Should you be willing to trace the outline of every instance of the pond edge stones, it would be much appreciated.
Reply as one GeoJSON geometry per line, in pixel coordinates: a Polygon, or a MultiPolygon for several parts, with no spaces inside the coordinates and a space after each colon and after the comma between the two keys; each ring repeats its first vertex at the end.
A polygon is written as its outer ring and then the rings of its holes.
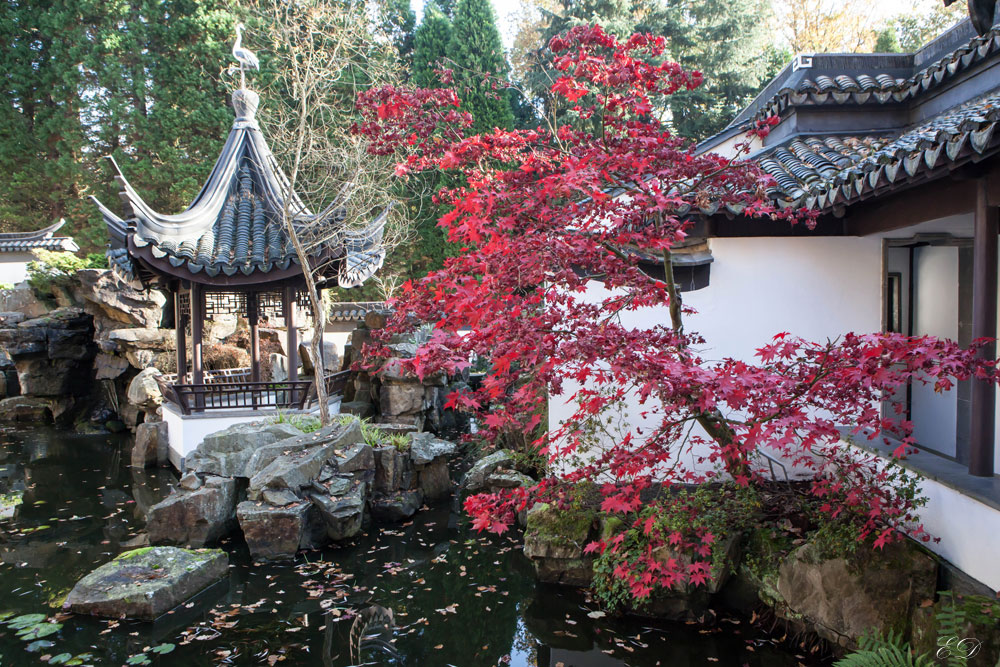
{"type": "Polygon", "coordinates": [[[228,556],[221,550],[191,550],[172,547],[146,547],[123,553],[85,576],[76,584],[64,602],[63,609],[74,613],[113,618],[123,618],[152,621],[226,576],[228,569],[228,556]]]}

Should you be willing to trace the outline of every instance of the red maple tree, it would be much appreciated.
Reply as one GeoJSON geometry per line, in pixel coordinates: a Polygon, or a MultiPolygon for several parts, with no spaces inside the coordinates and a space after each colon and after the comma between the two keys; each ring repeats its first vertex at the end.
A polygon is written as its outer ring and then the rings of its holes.
{"type": "MultiPolygon", "coordinates": [[[[861,537],[880,547],[903,531],[920,534],[913,497],[896,492],[886,460],[843,445],[840,427],[874,438],[889,431],[909,444],[908,423],[882,417],[882,399],[910,381],[929,382],[942,391],[965,377],[993,378],[994,365],[949,341],[887,333],[848,334],[833,342],[815,343],[782,332],[758,348],[755,359],[704,360],[697,351],[706,341],[684,326],[687,313],[673,276],[673,255],[701,211],[722,208],[776,224],[814,224],[808,212],[780,210],[766,193],[772,181],[745,157],[750,136],[734,158],[695,153],[691,142],[673,134],[657,116],[661,97],[698,85],[702,76],[663,59],[664,39],[638,33],[621,42],[597,26],[575,28],[549,43],[554,69],[561,74],[551,88],[557,111],[547,127],[466,136],[470,120],[453,91],[378,88],[358,97],[363,120],[356,129],[370,138],[373,153],[401,152],[398,176],[436,170],[461,175],[461,186],[438,194],[451,208],[438,222],[462,249],[443,269],[406,285],[388,334],[432,322],[434,335],[405,364],[419,376],[442,370],[459,372],[474,354],[490,362],[479,389],[450,395],[446,407],[482,412],[482,434],[493,442],[512,433],[542,434],[532,444],[553,464],[550,474],[533,487],[470,497],[465,504],[478,529],[504,532],[517,512],[539,498],[558,498],[573,483],[588,480],[599,483],[602,511],[628,517],[647,536],[647,549],[615,569],[637,598],[678,582],[701,583],[708,577],[705,563],[653,558],[661,545],[705,555],[716,537],[704,531],[671,532],[638,515],[644,490],[728,478],[743,486],[763,483],[765,477],[756,454],[761,449],[795,467],[815,471],[811,489],[831,516],[848,511],[859,517],[861,537]],[[595,447],[593,433],[628,400],[638,401],[645,427],[626,426],[595,447]],[[539,428],[549,397],[569,395],[575,412],[556,429],[539,428]],[[668,316],[644,328],[621,323],[622,312],[655,307],[668,316]],[[652,276],[640,269],[638,258],[661,258],[664,272],[652,276]],[[602,299],[582,298],[595,276],[608,288],[602,299]]],[[[618,548],[622,536],[587,546],[590,551],[618,548]]],[[[762,137],[777,120],[773,118],[750,131],[762,137]]]]}

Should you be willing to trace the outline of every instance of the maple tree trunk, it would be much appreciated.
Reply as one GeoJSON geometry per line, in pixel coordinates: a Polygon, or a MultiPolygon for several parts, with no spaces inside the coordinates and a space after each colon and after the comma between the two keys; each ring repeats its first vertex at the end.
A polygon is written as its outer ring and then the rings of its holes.
{"type": "MultiPolygon", "coordinates": [[[[748,472],[748,463],[738,451],[733,450],[739,446],[735,439],[735,434],[720,411],[716,409],[709,412],[695,412],[695,419],[710,436],[721,445],[723,459],[726,471],[733,477],[745,477],[748,472]]],[[[672,254],[669,249],[664,249],[662,253],[666,283],[669,296],[669,309],[672,329],[677,333],[683,332],[683,313],[681,296],[674,276],[672,254]]]]}

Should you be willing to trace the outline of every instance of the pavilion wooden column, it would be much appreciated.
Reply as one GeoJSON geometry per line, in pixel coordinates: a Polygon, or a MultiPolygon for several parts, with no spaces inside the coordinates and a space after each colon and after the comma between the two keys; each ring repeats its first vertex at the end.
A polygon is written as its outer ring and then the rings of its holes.
{"type": "MultiPolygon", "coordinates": [[[[190,307],[192,330],[192,385],[204,385],[203,358],[203,329],[205,310],[204,292],[202,286],[192,281],[190,296],[190,307]]],[[[204,397],[203,393],[197,393],[195,400],[195,409],[200,410],[204,408],[204,397]]]]}
{"type": "Polygon", "coordinates": [[[187,361],[186,346],[186,328],[188,319],[188,315],[182,310],[181,287],[179,283],[174,293],[175,344],[176,348],[177,380],[178,384],[186,384],[187,361]]]}
{"type": "Polygon", "coordinates": [[[250,337],[251,371],[251,382],[261,382],[260,363],[259,315],[259,300],[258,293],[252,291],[247,294],[247,313],[250,337]]]}
{"type": "MultiPolygon", "coordinates": [[[[987,178],[980,178],[977,183],[974,217],[972,339],[995,338],[997,333],[998,261],[998,225],[1000,209],[989,205],[987,178]]],[[[969,473],[975,476],[993,477],[994,473],[995,425],[995,385],[991,382],[973,379],[971,393],[971,417],[969,473]]],[[[979,349],[977,355],[986,359],[996,359],[996,344],[992,343],[979,349]]]]}
{"type": "Polygon", "coordinates": [[[287,360],[288,366],[288,380],[293,381],[298,381],[298,344],[296,324],[296,306],[295,302],[296,290],[294,286],[285,286],[282,303],[283,309],[283,316],[286,327],[286,344],[288,356],[287,360]]]}

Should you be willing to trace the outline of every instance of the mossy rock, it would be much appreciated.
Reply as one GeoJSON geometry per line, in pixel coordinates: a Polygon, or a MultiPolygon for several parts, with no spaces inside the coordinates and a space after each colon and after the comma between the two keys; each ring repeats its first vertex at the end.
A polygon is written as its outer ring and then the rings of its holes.
{"type": "Polygon", "coordinates": [[[67,611],[110,618],[124,618],[151,621],[184,602],[228,574],[228,556],[221,550],[191,550],[163,546],[142,548],[124,553],[93,571],[78,582],[67,597],[63,607],[67,611]]]}
{"type": "Polygon", "coordinates": [[[593,558],[583,552],[585,547],[591,540],[597,521],[597,512],[590,510],[560,509],[545,503],[538,503],[528,512],[524,546],[524,552],[531,560],[539,579],[544,582],[578,586],[590,586],[593,576],[593,558]]]}

